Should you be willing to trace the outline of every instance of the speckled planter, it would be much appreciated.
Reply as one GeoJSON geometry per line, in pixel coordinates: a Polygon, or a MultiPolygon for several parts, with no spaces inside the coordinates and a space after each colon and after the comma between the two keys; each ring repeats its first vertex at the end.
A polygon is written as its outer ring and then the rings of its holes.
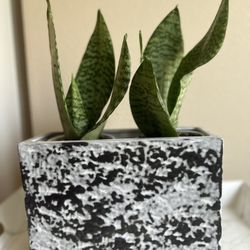
{"type": "Polygon", "coordinates": [[[86,249],[95,250],[161,250],[165,249],[174,250],[213,250],[220,249],[219,242],[221,235],[220,203],[222,174],[222,140],[197,130],[198,136],[184,136],[177,138],[124,138],[136,135],[136,131],[128,131],[110,132],[117,137],[113,139],[90,141],[48,141],[48,137],[30,140],[19,144],[20,159],[23,184],[26,195],[25,201],[27,212],[31,250],[81,250],[86,249]]]}

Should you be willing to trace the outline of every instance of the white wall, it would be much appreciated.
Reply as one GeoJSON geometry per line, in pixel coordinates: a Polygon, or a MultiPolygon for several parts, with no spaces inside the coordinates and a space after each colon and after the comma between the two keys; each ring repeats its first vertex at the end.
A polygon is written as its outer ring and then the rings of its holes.
{"type": "MultiPolygon", "coordinates": [[[[184,103],[181,115],[180,125],[188,125],[200,126],[223,137],[225,141],[224,174],[226,179],[244,179],[250,182],[250,149],[249,145],[250,137],[250,76],[249,72],[250,64],[250,0],[230,0],[230,17],[228,31],[224,46],[219,55],[210,63],[197,71],[184,103]]],[[[182,24],[184,35],[186,52],[193,47],[206,32],[211,23],[220,4],[220,0],[203,1],[199,0],[117,0],[51,0],[52,6],[54,12],[63,77],[66,87],[70,80],[71,73],[75,72],[95,23],[97,9],[101,8],[110,29],[114,43],[116,54],[118,54],[123,34],[127,31],[133,64],[133,72],[139,64],[138,30],[142,30],[145,42],[147,40],[155,27],[174,6],[178,3],[181,12],[182,24]]],[[[46,17],[46,1],[22,0],[23,6],[29,85],[30,89],[31,111],[34,134],[44,133],[53,130],[61,130],[53,91],[50,64],[46,17]]],[[[108,123],[108,127],[135,127],[134,123],[129,110],[128,100],[126,99],[111,118],[108,123]]]]}
{"type": "Polygon", "coordinates": [[[17,156],[17,142],[21,141],[23,130],[22,132],[21,119],[20,98],[18,84],[18,76],[15,51],[15,44],[11,2],[10,0],[1,0],[0,3],[0,73],[0,138],[0,201],[9,195],[20,183],[20,177],[17,156]]]}

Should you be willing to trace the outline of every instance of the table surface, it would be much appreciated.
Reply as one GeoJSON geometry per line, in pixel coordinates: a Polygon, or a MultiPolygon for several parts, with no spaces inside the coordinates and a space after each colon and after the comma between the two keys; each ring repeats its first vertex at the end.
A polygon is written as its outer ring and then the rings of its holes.
{"type": "MultiPolygon", "coordinates": [[[[222,227],[223,233],[221,242],[222,250],[250,250],[250,187],[246,184],[240,181],[234,181],[232,182],[223,182],[222,211],[222,227]]],[[[0,237],[0,250],[28,250],[28,238],[26,226],[26,220],[23,200],[24,196],[23,190],[21,188],[4,202],[5,203],[0,204],[0,221],[4,226],[4,233],[0,237]]]]}

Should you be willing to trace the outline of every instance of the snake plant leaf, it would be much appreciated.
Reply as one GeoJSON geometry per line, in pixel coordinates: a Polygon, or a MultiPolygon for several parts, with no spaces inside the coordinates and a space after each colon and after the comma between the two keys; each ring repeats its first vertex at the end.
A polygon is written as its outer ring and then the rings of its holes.
{"type": "Polygon", "coordinates": [[[115,80],[111,97],[109,104],[104,114],[100,120],[95,126],[94,129],[95,129],[108,119],[108,118],[113,112],[120,103],[124,97],[127,91],[129,85],[131,70],[130,56],[128,47],[127,42],[127,35],[125,35],[124,38],[121,51],[117,72],[115,80]]]}
{"type": "Polygon", "coordinates": [[[109,98],[111,94],[114,81],[115,73],[115,63],[113,47],[110,35],[107,26],[103,17],[100,11],[98,11],[97,20],[96,26],[88,44],[87,48],[80,65],[76,76],[76,80],[83,102],[83,104],[90,122],[90,127],[94,126],[94,125],[100,117],[101,113],[109,98]]]}
{"type": "Polygon", "coordinates": [[[167,105],[167,97],[169,88],[174,75],[183,57],[183,41],[180,22],[180,17],[178,8],[177,7],[169,13],[159,25],[153,33],[149,40],[144,52],[144,56],[148,58],[152,63],[153,67],[156,77],[158,85],[163,100],[167,105]]]}
{"type": "Polygon", "coordinates": [[[179,95],[178,98],[177,102],[173,111],[170,117],[170,120],[172,124],[176,129],[178,125],[178,120],[180,111],[187,89],[191,82],[192,78],[192,73],[185,75],[181,80],[181,90],[179,95]]]}
{"type": "Polygon", "coordinates": [[[67,106],[71,121],[79,137],[79,140],[88,130],[88,119],[83,103],[76,81],[72,75],[72,79],[67,96],[66,101],[67,106]]]}
{"type": "Polygon", "coordinates": [[[143,42],[142,33],[143,32],[139,31],[139,38],[140,52],[140,63],[142,63],[143,59],[143,42]]]}
{"type": "Polygon", "coordinates": [[[63,86],[60,68],[58,52],[56,38],[55,28],[54,26],[52,12],[50,2],[51,1],[47,0],[47,19],[48,25],[49,41],[51,58],[52,72],[53,82],[56,98],[58,108],[60,116],[62,127],[63,125],[64,132],[66,139],[70,139],[75,138],[77,137],[76,132],[70,119],[65,101],[63,86]]]}
{"type": "Polygon", "coordinates": [[[177,136],[177,132],[171,124],[169,115],[165,107],[159,91],[153,69],[152,63],[146,57],[135,74],[131,84],[130,91],[130,104],[132,113],[135,121],[137,125],[141,131],[145,136],[150,137],[177,136]]]}
{"type": "Polygon", "coordinates": [[[183,58],[173,79],[169,90],[168,101],[168,109],[170,114],[172,113],[177,103],[178,97],[181,91],[182,86],[181,85],[181,81],[184,76],[191,73],[197,68],[205,64],[211,60],[219,51],[223,43],[225,36],[228,21],[228,17],[229,1],[227,0],[222,0],[222,1],[216,16],[211,26],[206,34],[200,42],[183,58]]]}
{"type": "Polygon", "coordinates": [[[82,140],[95,140],[100,139],[101,135],[102,132],[105,126],[105,122],[101,123],[100,125],[93,129],[87,132],[82,138],[82,140]]]}

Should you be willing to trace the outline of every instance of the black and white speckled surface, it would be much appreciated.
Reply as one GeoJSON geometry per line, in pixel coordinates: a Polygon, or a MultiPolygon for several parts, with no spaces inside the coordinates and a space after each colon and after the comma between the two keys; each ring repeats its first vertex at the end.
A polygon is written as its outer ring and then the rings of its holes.
{"type": "Polygon", "coordinates": [[[220,249],[218,242],[221,236],[221,223],[220,214],[222,141],[215,137],[209,136],[171,139],[125,139],[77,142],[33,142],[29,141],[19,144],[19,148],[22,174],[26,196],[25,200],[28,218],[30,245],[30,250],[75,250],[90,249],[109,250],[113,249],[122,250],[161,250],[166,249],[177,250],[197,250],[201,249],[212,250],[220,249]]]}

